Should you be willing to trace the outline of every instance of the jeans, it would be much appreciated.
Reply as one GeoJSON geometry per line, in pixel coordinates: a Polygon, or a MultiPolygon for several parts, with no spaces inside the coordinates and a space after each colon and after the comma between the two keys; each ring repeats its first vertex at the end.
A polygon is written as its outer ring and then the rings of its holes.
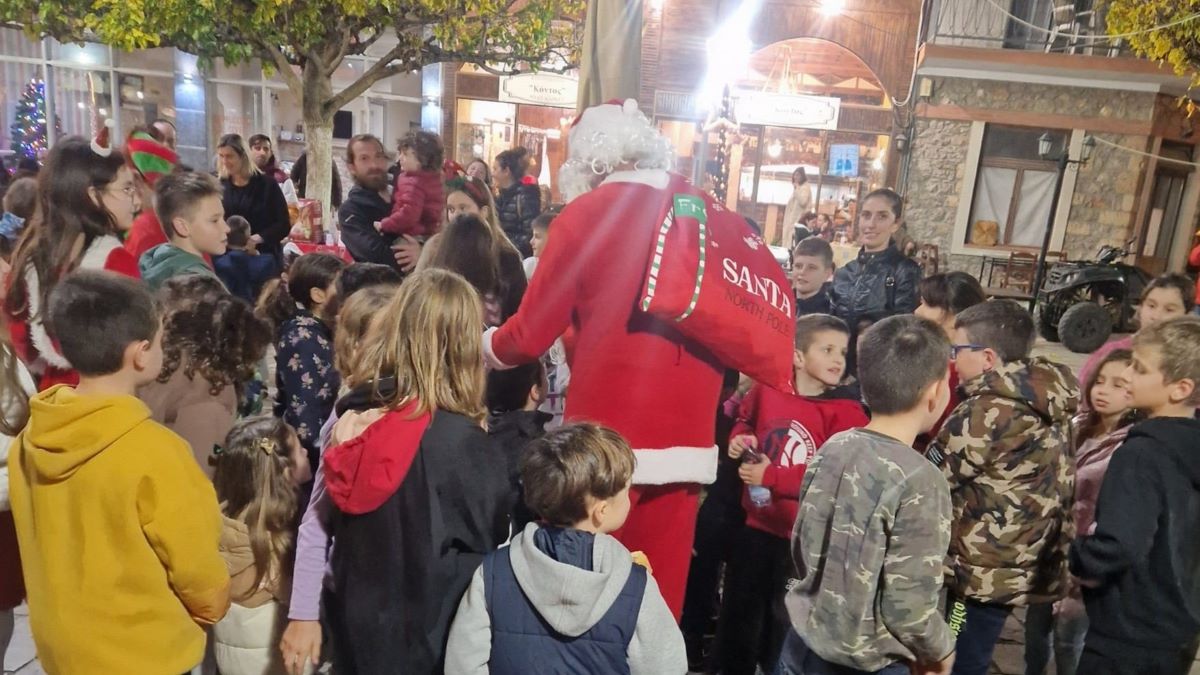
{"type": "Polygon", "coordinates": [[[995,647],[1003,627],[1012,609],[1010,606],[986,604],[967,599],[959,599],[952,594],[947,597],[947,621],[956,636],[956,656],[952,675],[987,675],[995,647]]]}
{"type": "Polygon", "coordinates": [[[1054,616],[1052,603],[1031,606],[1027,609],[1025,628],[1025,675],[1043,675],[1049,662],[1051,650],[1051,635],[1053,635],[1053,652],[1057,675],[1075,675],[1078,663],[1083,650],[1088,626],[1088,617],[1083,613],[1054,616]]]}
{"type": "Polygon", "coordinates": [[[794,630],[789,630],[784,642],[779,662],[773,675],[909,675],[910,671],[908,664],[900,662],[894,663],[876,671],[865,671],[835,664],[826,661],[810,650],[803,640],[794,630]]]}

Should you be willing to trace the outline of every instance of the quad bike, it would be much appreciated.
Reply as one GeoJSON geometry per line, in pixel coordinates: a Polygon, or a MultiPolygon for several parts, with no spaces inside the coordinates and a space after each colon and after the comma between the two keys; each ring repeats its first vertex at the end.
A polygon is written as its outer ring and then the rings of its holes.
{"type": "Polygon", "coordinates": [[[1048,341],[1059,341],[1074,353],[1091,353],[1105,343],[1113,332],[1130,332],[1134,330],[1135,306],[1149,280],[1149,276],[1139,268],[1121,262],[1129,253],[1132,241],[1121,248],[1106,245],[1101,248],[1095,261],[1078,261],[1057,263],[1049,269],[1038,295],[1036,318],[1039,334],[1048,341]]]}

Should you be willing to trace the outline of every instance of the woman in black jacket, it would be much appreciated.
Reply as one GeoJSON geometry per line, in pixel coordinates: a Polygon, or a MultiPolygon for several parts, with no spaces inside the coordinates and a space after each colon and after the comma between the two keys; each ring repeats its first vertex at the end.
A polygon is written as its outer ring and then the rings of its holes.
{"type": "Polygon", "coordinates": [[[520,147],[499,153],[493,173],[495,182],[499,190],[496,202],[501,227],[524,257],[532,256],[530,242],[532,232],[531,223],[541,212],[540,193],[536,184],[526,184],[522,181],[528,171],[530,163],[527,149],[520,147]]]}
{"type": "Polygon", "coordinates": [[[244,141],[239,134],[229,134],[222,137],[217,149],[219,174],[223,189],[223,203],[226,218],[236,215],[244,217],[250,224],[253,240],[257,243],[259,252],[273,255],[277,260],[281,259],[282,241],[290,233],[290,218],[287,204],[282,191],[277,182],[257,169],[250,157],[244,141]]]}
{"type": "Polygon", "coordinates": [[[833,314],[844,320],[854,333],[847,359],[847,372],[854,372],[856,336],[869,325],[889,316],[913,313],[920,303],[918,285],[922,277],[921,268],[915,261],[903,255],[895,246],[893,236],[902,224],[902,198],[894,191],[886,188],[871,192],[864,199],[858,214],[859,242],[862,246],[857,258],[836,271],[831,288],[833,314]]]}

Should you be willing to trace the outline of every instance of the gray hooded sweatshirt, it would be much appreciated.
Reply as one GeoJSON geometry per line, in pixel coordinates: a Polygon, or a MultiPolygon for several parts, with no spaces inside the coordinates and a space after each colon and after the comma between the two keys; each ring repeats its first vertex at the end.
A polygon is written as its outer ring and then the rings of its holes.
{"type": "MultiPolygon", "coordinates": [[[[587,632],[605,615],[625,585],[633,563],[631,554],[617,539],[605,534],[594,535],[592,571],[560,562],[550,557],[533,543],[539,524],[531,523],[512,540],[510,555],[513,571],[521,590],[545,621],[556,631],[564,636],[575,637],[587,632]]],[[[645,591],[635,631],[626,652],[632,674],[674,675],[687,673],[687,659],[682,635],[652,576],[647,575],[645,591]]],[[[489,673],[492,632],[487,605],[482,565],[475,573],[470,586],[461,601],[449,635],[445,669],[446,675],[475,675],[489,673]]]]}

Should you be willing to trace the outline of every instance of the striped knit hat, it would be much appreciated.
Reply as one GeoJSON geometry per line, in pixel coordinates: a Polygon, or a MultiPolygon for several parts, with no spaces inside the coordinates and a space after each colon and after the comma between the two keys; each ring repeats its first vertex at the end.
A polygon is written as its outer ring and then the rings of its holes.
{"type": "Polygon", "coordinates": [[[126,153],[132,166],[143,178],[149,186],[153,186],[158,178],[172,172],[178,162],[178,157],[176,153],[144,132],[136,132],[129,137],[126,147],[126,153]]]}

